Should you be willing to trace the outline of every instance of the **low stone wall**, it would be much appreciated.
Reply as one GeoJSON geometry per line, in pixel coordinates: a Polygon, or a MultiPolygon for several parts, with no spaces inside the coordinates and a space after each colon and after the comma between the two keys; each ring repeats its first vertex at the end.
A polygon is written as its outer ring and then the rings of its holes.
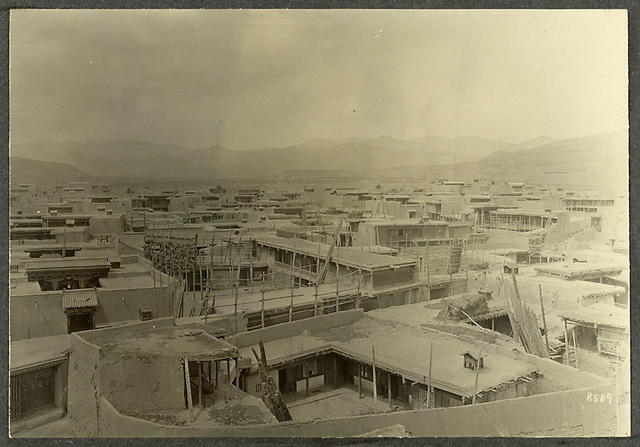
{"type": "Polygon", "coordinates": [[[302,423],[291,422],[278,424],[235,427],[230,426],[205,428],[174,426],[164,426],[122,415],[104,397],[100,401],[100,425],[99,436],[104,437],[250,437],[348,437],[397,424],[403,425],[413,436],[426,437],[515,436],[582,436],[615,435],[615,430],[610,429],[615,420],[617,401],[613,384],[596,387],[459,407],[368,415],[302,423]]]}

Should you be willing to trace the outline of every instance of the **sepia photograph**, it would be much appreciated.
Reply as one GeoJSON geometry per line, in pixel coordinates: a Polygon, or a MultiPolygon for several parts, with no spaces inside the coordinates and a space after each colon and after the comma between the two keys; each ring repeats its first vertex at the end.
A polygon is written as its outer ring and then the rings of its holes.
{"type": "Polygon", "coordinates": [[[115,438],[216,437],[339,438],[498,437],[549,438],[629,437],[631,433],[628,11],[598,9],[564,10],[147,9],[12,9],[9,22],[9,74],[8,317],[8,425],[11,438],[115,438]]]}

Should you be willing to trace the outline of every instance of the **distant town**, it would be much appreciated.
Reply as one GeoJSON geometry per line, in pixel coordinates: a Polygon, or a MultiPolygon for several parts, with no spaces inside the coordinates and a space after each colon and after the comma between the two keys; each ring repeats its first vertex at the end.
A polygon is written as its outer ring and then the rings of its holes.
{"type": "Polygon", "coordinates": [[[12,184],[10,207],[10,415],[13,436],[502,436],[607,436],[622,433],[630,394],[624,378],[629,354],[628,197],[573,190],[570,186],[474,179],[441,178],[417,188],[347,186],[282,184],[266,188],[214,182],[196,189],[74,181],[59,185],[12,184]],[[524,417],[534,411],[546,417],[524,417]]]}
{"type": "Polygon", "coordinates": [[[629,145],[629,17],[627,9],[411,9],[214,9],[11,9],[9,33],[9,189],[6,198],[9,365],[9,436],[13,438],[91,438],[438,438],[442,437],[603,438],[631,436],[630,284],[629,145]]]}

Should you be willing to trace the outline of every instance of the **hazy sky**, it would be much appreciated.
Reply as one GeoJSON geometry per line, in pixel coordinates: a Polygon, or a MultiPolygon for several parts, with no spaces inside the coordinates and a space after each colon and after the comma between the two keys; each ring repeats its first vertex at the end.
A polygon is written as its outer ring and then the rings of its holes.
{"type": "Polygon", "coordinates": [[[24,11],[11,11],[10,84],[11,137],[14,142],[72,140],[80,141],[141,140],[198,148],[219,144],[232,149],[285,146],[318,137],[333,138],[392,136],[397,138],[470,135],[512,142],[543,136],[565,138],[627,128],[627,19],[625,11],[95,11],[24,11]]]}

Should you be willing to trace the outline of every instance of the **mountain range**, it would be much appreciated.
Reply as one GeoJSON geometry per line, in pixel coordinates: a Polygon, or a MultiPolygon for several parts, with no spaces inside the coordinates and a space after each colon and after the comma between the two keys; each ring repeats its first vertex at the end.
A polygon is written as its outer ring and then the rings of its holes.
{"type": "Polygon", "coordinates": [[[477,177],[503,178],[515,181],[553,174],[555,179],[565,176],[569,179],[582,178],[599,181],[626,168],[627,142],[626,132],[613,132],[604,134],[562,140],[543,137],[515,144],[474,137],[427,137],[404,140],[383,136],[374,139],[352,138],[344,140],[314,139],[301,144],[286,147],[233,151],[220,146],[193,149],[144,141],[27,143],[11,145],[11,167],[14,180],[31,177],[28,171],[43,171],[33,177],[39,182],[54,180],[58,183],[84,177],[147,179],[175,179],[266,178],[285,175],[289,172],[311,172],[343,171],[358,176],[427,178],[450,177],[469,179],[477,177]],[[41,162],[57,163],[46,168],[41,162]],[[67,171],[61,170],[64,164],[68,165],[67,171]],[[612,156],[620,160],[612,161],[612,156]]]}

